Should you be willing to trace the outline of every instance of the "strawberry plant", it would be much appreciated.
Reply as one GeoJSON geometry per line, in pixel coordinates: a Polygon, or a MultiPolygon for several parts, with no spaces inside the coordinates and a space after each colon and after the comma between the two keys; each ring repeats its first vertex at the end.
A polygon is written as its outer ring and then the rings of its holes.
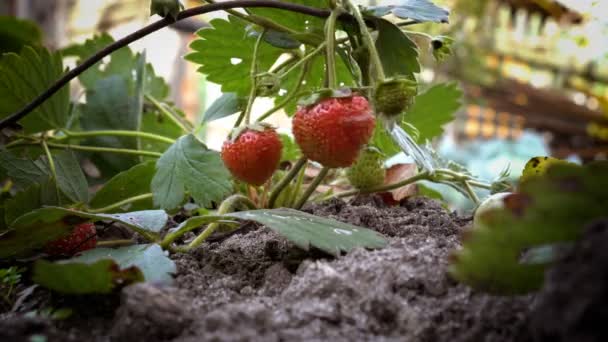
{"type": "MultiPolygon", "coordinates": [[[[348,0],[241,0],[207,4],[182,10],[178,1],[152,0],[151,10],[163,18],[116,42],[105,33],[55,53],[38,46],[24,46],[17,52],[5,53],[0,60],[0,112],[3,146],[0,152],[0,175],[5,185],[0,205],[0,259],[33,261],[32,280],[48,288],[65,293],[104,293],[134,281],[169,282],[176,266],[166,253],[187,252],[201,245],[212,233],[237,229],[241,221],[255,221],[268,227],[305,249],[313,246],[335,256],[356,247],[379,248],[387,243],[377,232],[299,211],[324,181],[341,175],[331,170],[345,167],[354,189],[315,197],[344,197],[392,190],[423,180],[447,184],[478,203],[476,188],[491,190],[493,185],[479,180],[458,165],[438,158],[426,142],[442,133],[441,126],[451,120],[453,112],[459,108],[462,93],[455,84],[422,85],[417,79],[419,49],[404,28],[426,22],[447,23],[448,12],[427,0],[411,0],[402,5],[361,7],[348,0]],[[228,12],[228,19],[212,19],[210,27],[199,30],[186,59],[196,64],[209,81],[220,84],[223,94],[195,125],[168,100],[169,88],[146,61],[146,53],[133,53],[127,45],[180,19],[220,10],[228,12]],[[414,176],[384,185],[384,160],[403,151],[414,159],[419,171],[414,176]],[[208,121],[234,116],[234,129],[220,152],[209,148],[202,137],[208,121]],[[287,135],[280,135],[264,121],[281,111],[292,117],[294,141],[287,135]],[[106,240],[98,237],[107,226],[120,225],[137,235],[130,240],[106,240]],[[275,106],[254,119],[252,107],[260,97],[272,98],[275,106]],[[315,162],[323,167],[311,181],[305,182],[305,169],[315,162]],[[83,96],[70,97],[71,81],[78,79],[83,96]],[[68,71],[63,65],[64,57],[76,57],[79,65],[68,71]],[[169,218],[178,213],[182,218],[177,226],[169,227],[169,218]],[[184,238],[194,231],[195,238],[184,238]]],[[[428,39],[426,50],[447,38],[428,39]]]]}

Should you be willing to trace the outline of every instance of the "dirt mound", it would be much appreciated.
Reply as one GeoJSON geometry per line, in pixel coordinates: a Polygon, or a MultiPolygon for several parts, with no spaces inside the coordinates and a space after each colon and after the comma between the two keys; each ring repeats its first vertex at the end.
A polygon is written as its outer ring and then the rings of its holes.
{"type": "Polygon", "coordinates": [[[76,317],[62,323],[59,328],[71,336],[87,340],[99,340],[194,341],[210,340],[227,341],[301,341],[320,340],[343,341],[378,340],[387,341],[527,341],[528,337],[526,322],[531,301],[528,297],[496,297],[478,293],[449,279],[446,272],[449,253],[459,246],[458,233],[469,221],[447,212],[435,201],[413,198],[400,207],[384,207],[377,197],[362,197],[349,204],[338,199],[304,209],[309,212],[377,230],[389,238],[389,244],[385,249],[372,251],[358,249],[336,260],[318,251],[303,252],[275,233],[263,227],[245,230],[222,241],[206,243],[191,254],[174,256],[179,269],[174,287],[162,288],[139,284],[123,290],[120,306],[112,319],[98,319],[98,327],[107,327],[104,334],[91,335],[93,321],[89,319],[87,329],[81,329],[76,317]]]}

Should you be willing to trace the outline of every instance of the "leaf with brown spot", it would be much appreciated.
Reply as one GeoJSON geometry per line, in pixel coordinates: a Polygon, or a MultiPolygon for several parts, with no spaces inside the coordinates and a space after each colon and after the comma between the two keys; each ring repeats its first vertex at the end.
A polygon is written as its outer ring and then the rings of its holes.
{"type": "MultiPolygon", "coordinates": [[[[415,164],[396,164],[387,169],[385,180],[385,185],[388,185],[397,183],[414,176],[417,174],[417,169],[415,164]]],[[[409,184],[390,191],[394,200],[398,202],[402,200],[413,196],[417,194],[417,188],[415,184],[409,184]]]]}

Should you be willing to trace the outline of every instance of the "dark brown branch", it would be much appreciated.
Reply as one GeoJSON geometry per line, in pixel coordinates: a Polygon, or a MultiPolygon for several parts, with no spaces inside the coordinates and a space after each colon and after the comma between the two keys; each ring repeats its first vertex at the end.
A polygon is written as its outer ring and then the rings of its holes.
{"type": "MultiPolygon", "coordinates": [[[[23,108],[0,121],[0,129],[10,126],[15,126],[17,122],[30,113],[72,80],[92,66],[113,52],[156,31],[175,23],[171,18],[168,17],[151,24],[109,45],[92,56],[76,67],[65,74],[45,91],[23,108]]],[[[210,4],[192,8],[183,11],[178,14],[176,22],[190,17],[215,11],[236,8],[240,8],[263,7],[281,9],[318,17],[329,17],[330,10],[321,9],[287,2],[281,2],[274,0],[236,0],[210,4]]]]}

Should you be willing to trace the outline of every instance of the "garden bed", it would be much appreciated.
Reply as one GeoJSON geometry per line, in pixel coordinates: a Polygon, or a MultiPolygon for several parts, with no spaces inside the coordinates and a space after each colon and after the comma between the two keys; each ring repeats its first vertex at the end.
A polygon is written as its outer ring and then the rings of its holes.
{"type": "Polygon", "coordinates": [[[450,279],[446,272],[451,252],[459,246],[459,235],[471,220],[447,212],[438,202],[420,198],[409,199],[398,207],[385,207],[378,197],[355,198],[351,203],[336,200],[304,208],[309,212],[377,230],[388,238],[389,246],[379,250],[356,250],[338,259],[331,258],[319,251],[303,252],[269,229],[249,224],[230,236],[206,243],[191,253],[173,255],[179,269],[173,287],[158,287],[148,284],[138,284],[125,288],[119,296],[68,298],[52,297],[41,290],[23,306],[34,305],[70,306],[77,309],[70,318],[52,323],[43,319],[6,315],[1,323],[0,336],[12,341],[24,340],[32,334],[47,335],[49,341],[128,341],[141,340],[150,341],[253,340],[276,341],[320,340],[471,341],[524,341],[529,339],[527,324],[531,297],[497,297],[477,292],[450,279]]]}

